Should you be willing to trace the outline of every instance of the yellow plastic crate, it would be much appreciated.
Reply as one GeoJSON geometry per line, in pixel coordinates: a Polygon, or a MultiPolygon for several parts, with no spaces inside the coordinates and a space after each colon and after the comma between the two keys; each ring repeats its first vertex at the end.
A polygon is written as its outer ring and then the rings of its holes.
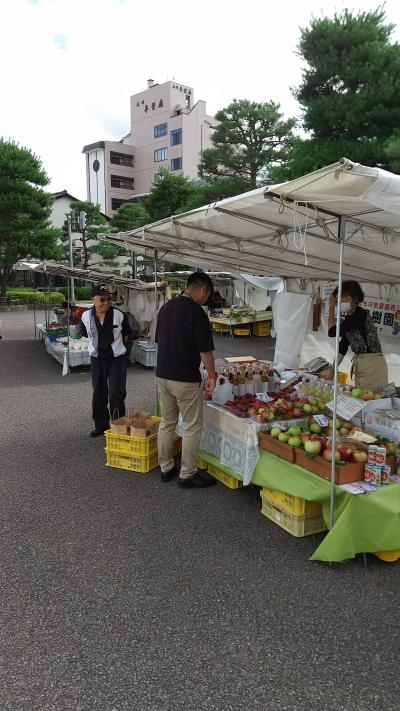
{"type": "MultiPolygon", "coordinates": [[[[106,454],[106,466],[141,473],[147,473],[158,467],[158,454],[157,450],[146,456],[134,456],[127,454],[122,454],[118,452],[110,451],[106,446],[105,450],[106,454]]],[[[181,451],[181,437],[176,436],[174,440],[173,453],[173,457],[181,451]]]]}
{"type": "Polygon", "coordinates": [[[231,327],[227,324],[224,324],[212,322],[212,328],[215,330],[223,331],[224,330],[229,330],[230,328],[231,327]]]}
{"type": "Polygon", "coordinates": [[[260,496],[279,508],[293,516],[300,517],[310,518],[318,515],[322,515],[322,504],[318,502],[311,502],[284,492],[263,488],[260,493],[260,496]]]}
{"type": "Polygon", "coordinates": [[[326,529],[322,515],[315,515],[309,518],[290,515],[290,514],[276,506],[266,499],[262,497],[262,506],[261,513],[293,536],[298,537],[302,537],[324,531],[326,529]]]}
{"type": "Polygon", "coordinates": [[[239,480],[227,474],[213,465],[208,463],[208,473],[211,475],[221,483],[227,487],[231,489],[239,489],[242,485],[242,481],[239,480]]]}
{"type": "Polygon", "coordinates": [[[200,455],[197,455],[197,459],[196,463],[198,468],[201,469],[207,469],[208,467],[209,466],[207,461],[203,459],[200,455]]]}
{"type": "MultiPolygon", "coordinates": [[[[149,436],[144,438],[133,435],[128,435],[116,434],[108,430],[105,432],[106,442],[106,446],[108,450],[123,455],[135,456],[140,457],[148,456],[157,450],[157,440],[158,434],[157,432],[149,436]]],[[[158,423],[161,421],[161,417],[152,417],[152,420],[158,423]]]]}
{"type": "Polygon", "coordinates": [[[250,329],[235,329],[234,331],[234,335],[239,336],[250,336],[250,332],[251,333],[250,329]]]}
{"type": "Polygon", "coordinates": [[[105,447],[106,455],[106,466],[140,473],[147,473],[154,469],[158,466],[158,452],[156,451],[148,456],[143,457],[137,456],[123,455],[117,452],[110,451],[105,447]]]}
{"type": "Polygon", "coordinates": [[[258,337],[263,336],[268,336],[270,335],[271,325],[270,321],[259,321],[261,322],[254,323],[253,326],[253,335],[258,337]]]}

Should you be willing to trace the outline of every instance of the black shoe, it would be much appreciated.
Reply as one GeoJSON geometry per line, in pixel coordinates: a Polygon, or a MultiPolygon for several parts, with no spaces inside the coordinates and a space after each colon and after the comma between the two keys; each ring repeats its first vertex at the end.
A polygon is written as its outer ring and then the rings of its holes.
{"type": "Polygon", "coordinates": [[[167,472],[161,472],[161,477],[160,477],[162,482],[169,482],[178,472],[178,471],[175,465],[174,465],[172,469],[167,472]]]}
{"type": "Polygon", "coordinates": [[[210,476],[199,472],[197,472],[187,479],[183,479],[179,476],[178,483],[179,487],[184,488],[203,488],[212,486],[216,484],[216,480],[210,476]]]}
{"type": "Polygon", "coordinates": [[[89,436],[93,438],[95,438],[104,435],[105,430],[101,429],[95,429],[91,431],[89,436]]]}

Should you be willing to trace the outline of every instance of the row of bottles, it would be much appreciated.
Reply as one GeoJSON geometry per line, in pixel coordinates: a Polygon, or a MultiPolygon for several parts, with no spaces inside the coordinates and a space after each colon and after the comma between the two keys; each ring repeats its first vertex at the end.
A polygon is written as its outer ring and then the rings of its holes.
{"type": "Polygon", "coordinates": [[[248,394],[267,393],[277,389],[280,382],[279,378],[272,368],[265,366],[254,366],[249,365],[237,367],[226,367],[222,369],[221,375],[230,381],[232,387],[234,396],[242,396],[248,394]]]}

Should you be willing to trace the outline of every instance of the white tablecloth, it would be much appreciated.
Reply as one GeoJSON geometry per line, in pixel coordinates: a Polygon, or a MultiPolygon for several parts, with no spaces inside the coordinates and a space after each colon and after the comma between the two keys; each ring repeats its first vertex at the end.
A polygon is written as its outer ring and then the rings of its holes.
{"type": "Polygon", "coordinates": [[[74,350],[70,349],[68,354],[67,347],[58,342],[51,342],[46,336],[45,343],[46,351],[62,365],[63,365],[63,375],[68,373],[68,366],[73,367],[83,365],[90,365],[90,356],[87,350],[74,350]]]}
{"type": "Polygon", "coordinates": [[[254,470],[259,459],[258,438],[258,431],[260,427],[256,423],[243,418],[239,418],[223,408],[211,403],[205,403],[204,411],[203,429],[200,448],[205,451],[217,457],[223,465],[231,468],[243,476],[243,484],[248,485],[251,481],[254,470]]]}

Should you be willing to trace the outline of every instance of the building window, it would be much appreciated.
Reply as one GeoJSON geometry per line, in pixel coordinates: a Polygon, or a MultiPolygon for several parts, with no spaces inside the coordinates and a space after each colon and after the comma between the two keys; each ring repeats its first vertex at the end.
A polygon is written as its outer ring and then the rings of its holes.
{"type": "Polygon", "coordinates": [[[167,135],[168,131],[168,124],[166,123],[161,123],[163,124],[155,125],[154,128],[154,138],[157,138],[162,137],[167,135]]]}
{"type": "Polygon", "coordinates": [[[168,159],[168,148],[162,148],[160,149],[154,150],[154,162],[157,162],[164,161],[168,159]]]}
{"type": "Polygon", "coordinates": [[[190,95],[186,95],[186,108],[189,109],[190,107],[190,97],[191,99],[190,95]]]}
{"type": "Polygon", "coordinates": [[[159,101],[158,107],[161,108],[163,107],[163,101],[161,98],[159,101]]]}
{"type": "Polygon", "coordinates": [[[171,136],[171,146],[182,144],[182,130],[181,128],[176,130],[171,131],[170,138],[171,136]]]}
{"type": "Polygon", "coordinates": [[[181,170],[182,168],[182,157],[177,158],[171,159],[171,171],[181,170]]]}
{"type": "Polygon", "coordinates": [[[121,206],[127,202],[129,201],[127,200],[125,200],[116,198],[112,198],[111,203],[112,210],[118,210],[121,206]]]}
{"type": "Polygon", "coordinates": [[[110,151],[110,163],[129,167],[133,167],[133,156],[126,154],[113,151],[110,151]]]}
{"type": "Polygon", "coordinates": [[[125,176],[111,175],[111,187],[122,189],[129,189],[133,190],[134,186],[134,178],[126,177],[125,176]]]}

